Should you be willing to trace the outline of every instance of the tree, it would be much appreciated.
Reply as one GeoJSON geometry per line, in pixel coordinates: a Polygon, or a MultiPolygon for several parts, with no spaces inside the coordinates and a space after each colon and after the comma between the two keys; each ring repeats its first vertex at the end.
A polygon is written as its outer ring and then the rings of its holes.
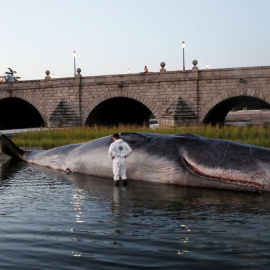
{"type": "Polygon", "coordinates": [[[10,71],[5,72],[5,74],[11,76],[13,78],[14,78],[15,81],[19,81],[17,80],[21,78],[21,77],[15,76],[16,73],[18,73],[10,68],[7,69],[10,71]]]}

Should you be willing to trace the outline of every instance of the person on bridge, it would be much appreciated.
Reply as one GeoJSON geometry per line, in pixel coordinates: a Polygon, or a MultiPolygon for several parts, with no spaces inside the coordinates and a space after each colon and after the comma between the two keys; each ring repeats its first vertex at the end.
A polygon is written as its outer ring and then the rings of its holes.
{"type": "Polygon", "coordinates": [[[147,73],[148,73],[148,69],[146,65],[144,68],[144,72],[147,73]]]}
{"type": "Polygon", "coordinates": [[[120,176],[124,184],[121,185],[125,186],[127,185],[126,166],[126,158],[130,155],[132,151],[129,145],[121,139],[118,133],[113,134],[113,140],[114,142],[110,144],[109,151],[109,156],[113,161],[113,165],[114,183],[117,188],[119,186],[120,176]]]}

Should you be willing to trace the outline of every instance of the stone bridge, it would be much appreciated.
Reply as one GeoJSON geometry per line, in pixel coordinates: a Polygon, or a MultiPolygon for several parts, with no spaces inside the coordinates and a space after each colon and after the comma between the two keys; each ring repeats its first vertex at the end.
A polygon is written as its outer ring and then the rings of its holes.
{"type": "Polygon", "coordinates": [[[166,72],[163,66],[160,72],[118,75],[94,76],[82,77],[79,72],[75,78],[50,79],[49,72],[45,80],[34,80],[4,83],[0,84],[0,128],[19,128],[44,126],[55,127],[70,127],[96,124],[100,125],[125,124],[142,124],[149,121],[150,117],[154,117],[160,125],[175,126],[208,123],[214,124],[223,122],[228,112],[237,105],[247,102],[259,103],[261,108],[270,108],[270,67],[251,67],[220,69],[209,69],[199,70],[195,64],[192,70],[166,72]]]}

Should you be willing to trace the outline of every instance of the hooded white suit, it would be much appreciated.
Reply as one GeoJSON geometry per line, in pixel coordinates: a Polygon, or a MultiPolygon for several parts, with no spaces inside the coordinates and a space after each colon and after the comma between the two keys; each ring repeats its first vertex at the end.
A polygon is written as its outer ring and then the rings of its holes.
{"type": "Polygon", "coordinates": [[[114,181],[122,179],[122,180],[126,180],[127,179],[126,172],[126,167],[125,162],[126,158],[130,155],[132,151],[128,144],[121,139],[118,139],[111,144],[109,150],[109,157],[114,160],[113,161],[113,167],[114,181]]]}

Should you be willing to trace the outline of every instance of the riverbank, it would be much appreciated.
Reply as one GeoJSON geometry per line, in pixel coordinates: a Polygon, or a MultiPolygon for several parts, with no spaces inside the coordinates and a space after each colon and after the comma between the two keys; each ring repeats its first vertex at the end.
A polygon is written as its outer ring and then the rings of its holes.
{"type": "Polygon", "coordinates": [[[0,134],[1,133],[9,137],[11,137],[18,134],[28,132],[26,133],[32,132],[46,130],[46,131],[50,129],[48,128],[43,127],[41,128],[31,128],[15,129],[10,129],[0,130],[0,134]]]}
{"type": "Polygon", "coordinates": [[[226,118],[225,122],[228,123],[242,122],[246,123],[249,122],[255,124],[257,124],[270,123],[270,110],[240,110],[242,111],[238,111],[232,112],[234,111],[229,112],[226,118]]]}
{"type": "Polygon", "coordinates": [[[85,142],[113,134],[117,132],[145,132],[167,134],[175,134],[190,133],[195,134],[209,138],[231,140],[270,148],[270,129],[263,126],[264,125],[244,126],[226,126],[222,127],[202,126],[174,127],[158,127],[154,129],[144,126],[120,125],[117,127],[100,127],[96,126],[92,127],[84,127],[60,129],[52,129],[21,133],[13,136],[12,140],[18,145],[22,147],[37,147],[47,149],[63,145],[85,142]]]}

